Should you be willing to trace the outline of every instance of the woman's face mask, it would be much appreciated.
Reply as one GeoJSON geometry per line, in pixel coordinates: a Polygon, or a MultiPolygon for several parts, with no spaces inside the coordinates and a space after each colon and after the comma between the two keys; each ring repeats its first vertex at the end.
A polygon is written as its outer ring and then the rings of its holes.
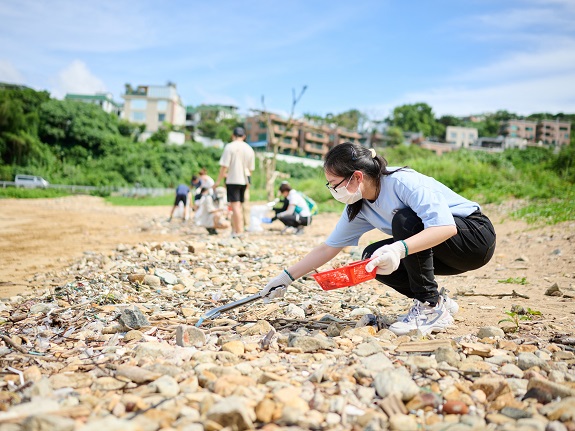
{"type": "Polygon", "coordinates": [[[362,199],[362,193],[358,183],[358,188],[356,192],[352,193],[347,190],[347,187],[353,178],[353,174],[345,186],[340,187],[336,189],[330,189],[330,192],[334,198],[338,201],[349,205],[357,202],[362,199]]]}

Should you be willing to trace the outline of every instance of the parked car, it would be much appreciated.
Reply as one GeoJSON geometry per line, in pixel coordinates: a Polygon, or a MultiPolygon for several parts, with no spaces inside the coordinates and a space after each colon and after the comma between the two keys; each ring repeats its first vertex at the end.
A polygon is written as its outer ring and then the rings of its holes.
{"type": "Polygon", "coordinates": [[[15,175],[15,183],[16,187],[33,188],[46,188],[49,186],[49,182],[39,176],[27,175],[15,175]]]}

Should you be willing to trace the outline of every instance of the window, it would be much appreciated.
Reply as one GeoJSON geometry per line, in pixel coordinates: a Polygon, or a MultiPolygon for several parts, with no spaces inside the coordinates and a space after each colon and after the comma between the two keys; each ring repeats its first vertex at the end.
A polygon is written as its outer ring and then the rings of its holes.
{"type": "Polygon", "coordinates": [[[517,126],[513,125],[509,128],[512,130],[515,131],[519,128],[517,126]]]}
{"type": "Polygon", "coordinates": [[[262,133],[258,134],[258,141],[263,141],[267,140],[267,133],[262,133]]]}
{"type": "Polygon", "coordinates": [[[131,113],[131,121],[137,122],[141,122],[145,121],[145,113],[141,111],[135,111],[131,113]]]}
{"type": "Polygon", "coordinates": [[[165,121],[165,113],[159,113],[158,116],[158,121],[161,122],[165,121]]]}
{"type": "Polygon", "coordinates": [[[167,106],[168,104],[166,100],[160,100],[158,101],[157,102],[157,110],[161,112],[165,112],[167,110],[167,106]]]}
{"type": "Polygon", "coordinates": [[[457,138],[457,134],[456,132],[452,132],[451,131],[450,136],[452,139],[456,139],[457,138]]]}
{"type": "Polygon", "coordinates": [[[130,108],[133,110],[145,110],[147,106],[147,101],[144,99],[132,99],[130,103],[130,108]]]}

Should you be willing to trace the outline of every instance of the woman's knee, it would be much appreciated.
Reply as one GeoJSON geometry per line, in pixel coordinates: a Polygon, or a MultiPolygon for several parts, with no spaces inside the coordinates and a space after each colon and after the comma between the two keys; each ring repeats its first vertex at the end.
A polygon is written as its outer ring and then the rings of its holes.
{"type": "Polygon", "coordinates": [[[392,230],[393,236],[396,240],[408,238],[420,232],[424,229],[423,223],[420,217],[410,208],[405,208],[397,211],[392,220],[392,230]]]}

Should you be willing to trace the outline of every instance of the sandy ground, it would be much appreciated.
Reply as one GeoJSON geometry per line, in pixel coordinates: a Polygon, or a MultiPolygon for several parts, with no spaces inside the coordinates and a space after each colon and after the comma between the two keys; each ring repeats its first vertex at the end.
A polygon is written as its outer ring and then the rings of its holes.
{"type": "MultiPolygon", "coordinates": [[[[170,207],[117,207],[106,204],[101,198],[81,196],[53,199],[21,200],[10,199],[0,200],[0,298],[9,297],[35,287],[35,275],[65,269],[87,252],[112,253],[118,244],[133,245],[142,242],[176,241],[186,237],[200,241],[206,234],[177,220],[167,223],[170,207]]],[[[472,296],[459,296],[458,301],[462,309],[456,320],[457,326],[449,335],[468,333],[478,326],[495,325],[514,304],[540,311],[543,315],[532,322],[526,322],[526,327],[532,335],[548,336],[575,331],[575,223],[565,223],[554,226],[533,227],[507,218],[506,214],[516,203],[484,209],[496,226],[498,244],[495,256],[484,268],[458,276],[440,277],[439,282],[453,293],[464,292],[472,296]],[[563,292],[563,296],[545,296],[546,290],[554,284],[563,292]],[[510,295],[515,290],[529,299],[509,296],[494,297],[499,294],[510,295]],[[518,280],[525,278],[526,284],[502,283],[501,280],[518,280]]],[[[318,242],[330,232],[339,216],[335,214],[319,214],[308,229],[311,242],[318,242]]],[[[382,234],[373,232],[362,238],[362,244],[382,238],[382,234]]],[[[265,234],[279,234],[268,230],[265,234]]],[[[281,241],[288,237],[278,235],[281,241]]]]}

